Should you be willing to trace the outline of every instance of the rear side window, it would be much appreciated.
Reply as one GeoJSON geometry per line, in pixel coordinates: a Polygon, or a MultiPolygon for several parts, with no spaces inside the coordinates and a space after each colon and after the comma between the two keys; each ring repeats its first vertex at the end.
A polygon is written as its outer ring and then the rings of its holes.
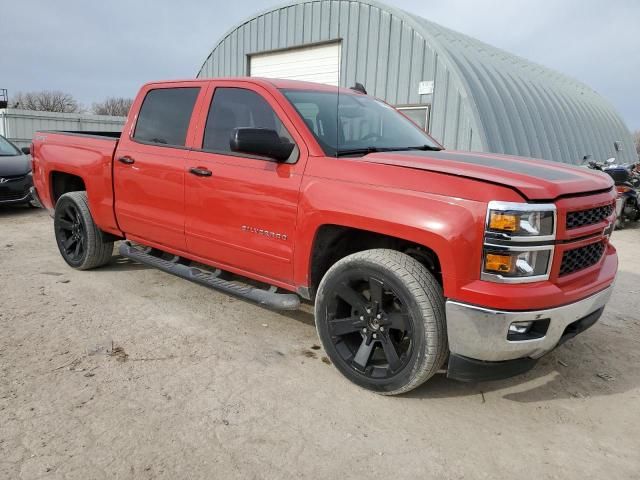
{"type": "Polygon", "coordinates": [[[208,115],[202,149],[219,152],[231,152],[230,145],[230,140],[234,129],[245,127],[275,130],[281,138],[293,143],[293,139],[269,104],[260,95],[253,91],[239,88],[216,88],[211,106],[208,115]]]}
{"type": "Polygon", "coordinates": [[[146,95],[139,114],[133,138],[139,141],[171,146],[185,146],[187,132],[194,107],[200,88],[168,88],[151,90],[146,95]]]}

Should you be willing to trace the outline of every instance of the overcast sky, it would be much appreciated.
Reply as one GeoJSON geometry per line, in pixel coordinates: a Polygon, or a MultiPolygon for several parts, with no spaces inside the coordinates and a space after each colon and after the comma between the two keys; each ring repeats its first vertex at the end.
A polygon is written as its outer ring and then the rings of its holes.
{"type": "MultiPolygon", "coordinates": [[[[218,39],[232,26],[259,11],[281,4],[283,0],[111,0],[99,2],[83,0],[3,0],[0,15],[0,88],[8,88],[11,93],[45,89],[65,91],[72,94],[86,106],[110,96],[134,96],[141,83],[153,80],[194,77],[218,39]]],[[[640,0],[387,0],[386,2],[576,78],[593,88],[609,100],[633,130],[640,128],[640,0]]]]}

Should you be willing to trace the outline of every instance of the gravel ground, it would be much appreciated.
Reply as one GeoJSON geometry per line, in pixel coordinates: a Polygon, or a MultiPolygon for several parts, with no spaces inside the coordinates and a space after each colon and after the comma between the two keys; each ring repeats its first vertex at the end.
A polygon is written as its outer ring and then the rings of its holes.
{"type": "Polygon", "coordinates": [[[41,210],[0,208],[0,479],[203,478],[450,478],[623,479],[640,477],[640,227],[616,232],[613,237],[620,254],[621,266],[614,296],[599,324],[544,358],[530,374],[506,381],[478,384],[456,383],[439,375],[409,395],[392,398],[378,396],[351,385],[330,365],[318,343],[310,310],[287,314],[275,313],[115,256],[110,266],[90,272],[76,272],[65,265],[56,248],[50,218],[41,210]]]}

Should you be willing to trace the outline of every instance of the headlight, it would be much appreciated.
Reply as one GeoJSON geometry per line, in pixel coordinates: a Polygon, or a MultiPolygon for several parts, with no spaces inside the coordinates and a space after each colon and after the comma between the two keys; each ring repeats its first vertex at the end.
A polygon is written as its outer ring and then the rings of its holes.
{"type": "Polygon", "coordinates": [[[488,206],[481,272],[481,279],[490,281],[506,283],[521,283],[545,280],[549,278],[553,256],[556,227],[556,207],[552,204],[526,204],[506,202],[490,202],[488,206]]]}
{"type": "MultiPolygon", "coordinates": [[[[496,238],[510,238],[517,237],[538,237],[536,240],[542,240],[539,237],[555,237],[555,231],[556,227],[555,223],[556,209],[554,204],[526,204],[506,202],[497,202],[493,201],[489,203],[487,218],[487,233],[496,233],[496,238]]],[[[528,241],[523,238],[522,241],[528,241]]]]}
{"type": "Polygon", "coordinates": [[[550,264],[553,247],[526,247],[526,249],[521,251],[515,251],[511,249],[499,250],[500,246],[485,245],[484,254],[483,273],[514,279],[518,278],[525,279],[528,277],[538,277],[546,275],[550,264]]]}

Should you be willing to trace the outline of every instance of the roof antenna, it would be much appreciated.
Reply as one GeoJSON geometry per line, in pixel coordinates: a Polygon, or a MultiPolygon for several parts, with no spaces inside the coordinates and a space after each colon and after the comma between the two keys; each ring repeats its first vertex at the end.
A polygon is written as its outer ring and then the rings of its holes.
{"type": "Polygon", "coordinates": [[[356,81],[355,86],[351,87],[351,90],[353,90],[361,93],[365,95],[367,95],[367,92],[365,88],[361,83],[357,82],[356,81]]]}

